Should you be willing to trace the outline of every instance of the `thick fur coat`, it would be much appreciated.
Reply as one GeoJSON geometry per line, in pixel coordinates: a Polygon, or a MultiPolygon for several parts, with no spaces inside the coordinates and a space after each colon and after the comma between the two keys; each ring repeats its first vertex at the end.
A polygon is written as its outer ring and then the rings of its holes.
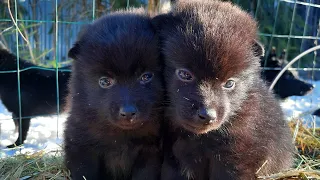
{"type": "Polygon", "coordinates": [[[235,179],[244,180],[255,179],[256,175],[264,175],[277,172],[289,168],[292,164],[294,147],[292,143],[290,131],[285,121],[279,104],[260,77],[260,69],[259,58],[264,52],[263,48],[257,41],[257,25],[253,18],[239,8],[227,2],[204,0],[199,1],[191,0],[187,1],[178,1],[171,13],[158,15],[153,20],[161,39],[162,57],[165,62],[165,80],[168,93],[168,104],[166,121],[168,126],[164,139],[164,161],[162,169],[162,180],[172,179],[219,180],[235,179]]]}
{"type": "Polygon", "coordinates": [[[65,138],[66,165],[70,169],[72,178],[76,180],[86,178],[87,180],[106,179],[147,179],[153,180],[159,178],[161,169],[160,126],[162,110],[161,105],[163,96],[162,67],[159,60],[158,39],[156,32],[151,23],[150,19],[143,10],[134,10],[114,12],[97,20],[84,29],[80,34],[79,39],[68,53],[74,60],[70,88],[71,111],[66,125],[65,138]]]}

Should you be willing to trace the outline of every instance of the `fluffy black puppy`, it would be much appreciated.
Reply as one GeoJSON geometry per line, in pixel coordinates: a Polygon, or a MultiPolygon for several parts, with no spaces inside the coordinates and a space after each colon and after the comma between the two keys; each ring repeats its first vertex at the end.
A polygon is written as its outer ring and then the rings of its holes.
{"type": "Polygon", "coordinates": [[[220,180],[235,179],[247,180],[255,179],[256,174],[263,175],[280,171],[290,167],[293,160],[292,154],[294,149],[291,138],[289,129],[285,121],[279,104],[272,94],[268,90],[260,76],[259,58],[264,51],[260,44],[255,40],[257,31],[256,22],[245,12],[229,3],[224,2],[204,0],[200,1],[191,0],[187,1],[178,1],[171,13],[157,16],[152,20],[159,31],[161,42],[163,57],[165,61],[165,78],[170,104],[167,109],[169,128],[164,138],[164,147],[165,155],[162,170],[162,180],[173,179],[220,180]]]}
{"type": "MultiPolygon", "coordinates": [[[[302,96],[306,95],[311,92],[314,88],[314,86],[313,85],[303,81],[298,78],[297,75],[293,74],[293,72],[289,70],[287,70],[280,78],[276,84],[274,88],[274,92],[276,96],[277,97],[281,99],[285,99],[291,96],[302,96]]],[[[275,47],[273,47],[268,57],[267,62],[263,60],[260,61],[261,65],[261,67],[274,68],[282,68],[282,65],[284,61],[283,57],[284,58],[286,52],[284,49],[283,51],[279,57],[277,56],[275,47]]],[[[269,70],[263,70],[261,73],[263,79],[266,80],[267,84],[271,84],[275,78],[281,70],[273,70],[267,69],[269,70]]]]}
{"type": "MultiPolygon", "coordinates": [[[[42,115],[53,114],[57,112],[57,102],[56,73],[55,71],[38,69],[31,69],[20,72],[21,105],[21,114],[22,120],[21,124],[22,134],[20,134],[19,105],[17,73],[0,73],[0,96],[1,100],[4,105],[12,115],[15,125],[15,129],[19,134],[18,138],[14,144],[7,146],[9,148],[20,145],[26,139],[30,124],[30,116],[38,116],[42,115]]],[[[67,87],[68,80],[70,76],[70,72],[60,71],[58,72],[59,92],[59,104],[61,112],[65,109],[65,98],[68,92],[67,87]]],[[[0,71],[4,71],[17,70],[17,59],[15,55],[11,54],[8,50],[0,49],[0,71]]],[[[19,59],[19,63],[20,69],[37,66],[22,59],[19,59]]],[[[62,69],[64,70],[68,69],[70,67],[66,67],[62,69]]]]}
{"type": "Polygon", "coordinates": [[[151,19],[145,14],[144,10],[133,10],[127,11],[120,11],[112,13],[97,20],[82,31],[79,39],[69,52],[69,56],[74,59],[72,75],[70,83],[71,112],[66,124],[65,141],[66,165],[70,169],[73,180],[83,179],[83,175],[87,180],[106,179],[159,179],[161,167],[160,132],[161,106],[163,95],[161,64],[159,60],[158,40],[156,32],[151,23],[151,19]]]}

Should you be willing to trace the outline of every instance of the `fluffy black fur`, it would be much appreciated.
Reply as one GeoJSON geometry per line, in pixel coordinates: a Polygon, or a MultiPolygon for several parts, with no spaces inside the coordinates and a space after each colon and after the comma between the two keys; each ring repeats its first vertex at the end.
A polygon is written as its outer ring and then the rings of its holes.
{"type": "MultiPolygon", "coordinates": [[[[292,71],[288,70],[281,76],[281,77],[276,84],[274,88],[274,92],[278,98],[283,99],[285,99],[291,96],[302,96],[306,95],[312,91],[314,87],[313,85],[303,81],[298,78],[292,71]]],[[[286,51],[284,49],[283,51],[279,57],[277,57],[276,51],[275,47],[273,47],[268,57],[267,62],[261,60],[261,67],[274,68],[282,68],[282,64],[284,63],[284,59],[286,51]]],[[[267,84],[271,84],[275,78],[281,70],[279,69],[277,70],[263,70],[261,73],[264,80],[266,80],[267,84]]]]}
{"type": "Polygon", "coordinates": [[[256,23],[248,14],[229,3],[206,0],[198,1],[191,0],[187,1],[178,1],[171,13],[159,15],[152,20],[159,31],[163,57],[165,61],[165,78],[169,99],[169,106],[167,110],[168,130],[164,138],[164,149],[165,153],[162,171],[162,179],[166,180],[173,179],[219,180],[236,179],[247,180],[254,179],[259,168],[262,167],[257,174],[262,175],[273,173],[289,168],[292,164],[294,147],[291,140],[290,131],[285,121],[279,104],[273,94],[269,93],[266,86],[260,77],[260,69],[259,58],[264,51],[261,45],[255,40],[257,31],[256,23]]]}
{"type": "MultiPolygon", "coordinates": [[[[30,116],[37,116],[57,113],[57,108],[56,75],[56,71],[37,69],[28,69],[30,70],[21,71],[20,73],[21,105],[21,114],[22,120],[21,124],[22,134],[20,134],[19,105],[17,73],[0,73],[0,97],[3,104],[12,114],[15,126],[15,131],[19,133],[18,138],[14,144],[6,146],[10,148],[20,145],[26,139],[30,124],[30,116]]],[[[0,71],[6,71],[17,70],[17,59],[15,55],[11,54],[8,50],[0,49],[0,71]]],[[[67,83],[71,72],[64,72],[58,71],[59,89],[59,104],[61,112],[65,107],[65,98],[67,95],[67,83]]],[[[19,58],[19,63],[20,69],[31,67],[36,65],[19,58]]],[[[63,69],[69,69],[67,67],[63,69]]]]}
{"type": "Polygon", "coordinates": [[[82,31],[79,39],[69,52],[69,56],[74,59],[72,75],[70,83],[71,112],[66,124],[65,139],[66,165],[70,170],[73,179],[78,180],[84,177],[88,180],[105,179],[159,179],[161,167],[160,130],[161,114],[163,114],[161,106],[163,96],[162,67],[159,59],[158,38],[149,18],[143,10],[135,10],[114,12],[97,20],[82,31]],[[103,89],[99,85],[100,77],[105,77],[114,84],[103,89]],[[153,74],[152,80],[146,84],[142,83],[145,71],[153,74]]]}

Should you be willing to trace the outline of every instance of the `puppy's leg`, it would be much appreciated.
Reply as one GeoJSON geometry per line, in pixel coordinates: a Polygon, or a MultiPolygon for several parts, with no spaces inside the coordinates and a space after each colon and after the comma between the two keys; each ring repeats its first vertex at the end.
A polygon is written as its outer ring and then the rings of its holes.
{"type": "Polygon", "coordinates": [[[13,115],[15,127],[15,132],[18,132],[18,138],[15,143],[16,144],[13,144],[6,147],[10,148],[14,148],[12,147],[18,146],[22,144],[23,144],[26,139],[28,131],[30,126],[30,122],[31,118],[20,119],[22,120],[21,126],[22,132],[22,134],[20,134],[20,121],[19,116],[13,115]]]}
{"type": "Polygon", "coordinates": [[[99,158],[98,154],[97,154],[92,151],[84,149],[74,146],[70,146],[66,145],[65,152],[65,159],[67,168],[70,170],[72,179],[75,180],[99,180],[103,178],[100,175],[99,158]]]}
{"type": "Polygon", "coordinates": [[[161,167],[161,160],[160,153],[155,151],[156,152],[140,152],[140,153],[136,159],[135,163],[133,165],[132,176],[132,180],[158,180],[160,179],[161,167]]]}
{"type": "Polygon", "coordinates": [[[13,112],[12,116],[15,126],[15,132],[14,130],[15,134],[17,131],[19,134],[19,116],[16,116],[13,112]]]}
{"type": "Polygon", "coordinates": [[[24,143],[25,139],[26,141],[28,131],[29,131],[30,124],[31,118],[25,118],[27,119],[22,119],[22,128],[21,126],[22,130],[22,134],[19,136],[17,141],[19,141],[19,146],[20,144],[20,138],[22,138],[22,143],[24,143]]]}
{"type": "MultiPolygon", "coordinates": [[[[210,164],[209,173],[210,176],[209,180],[254,180],[256,179],[255,175],[255,171],[253,170],[252,165],[238,164],[236,165],[232,164],[228,164],[224,161],[219,161],[218,159],[214,158],[210,160],[210,164]]],[[[243,162],[246,160],[241,160],[243,161],[239,161],[239,162],[243,162]]]]}
{"type": "Polygon", "coordinates": [[[172,159],[169,159],[169,157],[165,157],[164,161],[162,165],[161,172],[161,179],[164,180],[188,180],[187,178],[181,175],[181,171],[178,164],[172,159]]]}
{"type": "Polygon", "coordinates": [[[210,161],[209,174],[209,180],[233,180],[238,178],[238,177],[234,175],[234,170],[231,169],[229,164],[229,168],[228,170],[228,166],[225,165],[218,160],[215,159],[210,161]]]}

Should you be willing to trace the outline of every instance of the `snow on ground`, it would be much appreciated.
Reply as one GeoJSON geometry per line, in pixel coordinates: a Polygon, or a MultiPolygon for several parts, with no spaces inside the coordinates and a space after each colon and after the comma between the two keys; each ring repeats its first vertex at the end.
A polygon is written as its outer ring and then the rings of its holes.
{"type": "MultiPolygon", "coordinates": [[[[27,138],[24,145],[24,148],[20,150],[11,150],[5,149],[4,150],[5,146],[12,144],[17,138],[18,133],[14,133],[14,124],[11,118],[11,112],[10,114],[0,102],[0,158],[16,154],[28,152],[33,152],[41,150],[49,151],[51,150],[60,149],[63,141],[63,135],[64,125],[67,115],[65,114],[60,115],[58,119],[57,116],[39,117],[31,119],[31,124],[27,138]]],[[[281,103],[283,109],[287,118],[290,119],[294,116],[295,117],[300,114],[314,109],[318,107],[320,108],[320,81],[311,83],[315,85],[314,91],[310,94],[302,97],[291,97],[281,103]]],[[[320,118],[316,118],[310,115],[312,113],[305,113],[307,114],[301,117],[307,121],[311,121],[316,122],[318,127],[320,126],[320,118]]]]}
{"type": "Polygon", "coordinates": [[[312,93],[309,94],[305,96],[293,96],[288,98],[284,101],[281,104],[281,105],[288,120],[292,119],[292,117],[299,117],[299,116],[303,119],[308,123],[313,122],[315,123],[317,127],[320,127],[320,117],[312,116],[313,111],[319,108],[320,108],[320,81],[316,81],[312,82],[309,81],[309,83],[313,84],[315,87],[312,93]]]}
{"type": "Polygon", "coordinates": [[[0,158],[17,154],[22,153],[32,153],[40,150],[44,150],[48,152],[54,150],[61,149],[64,125],[67,115],[63,114],[57,118],[57,116],[39,117],[31,119],[31,124],[26,141],[22,149],[5,149],[6,146],[12,144],[18,137],[18,133],[14,133],[15,128],[14,124],[9,113],[1,114],[0,112],[0,126],[1,130],[0,139],[0,158]]]}

